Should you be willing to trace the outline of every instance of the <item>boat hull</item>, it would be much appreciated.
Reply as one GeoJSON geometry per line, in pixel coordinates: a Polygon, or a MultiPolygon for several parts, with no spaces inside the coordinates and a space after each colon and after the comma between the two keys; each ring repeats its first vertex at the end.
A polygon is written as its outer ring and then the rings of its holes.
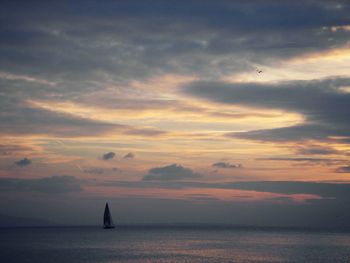
{"type": "Polygon", "coordinates": [[[116,227],[114,226],[105,226],[102,228],[107,229],[112,229],[116,227]]]}

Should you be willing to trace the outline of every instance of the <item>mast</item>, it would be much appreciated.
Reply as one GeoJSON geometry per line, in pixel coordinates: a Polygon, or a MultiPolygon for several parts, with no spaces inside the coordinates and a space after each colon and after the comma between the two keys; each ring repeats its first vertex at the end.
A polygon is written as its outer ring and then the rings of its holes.
{"type": "Polygon", "coordinates": [[[104,216],[103,220],[104,226],[104,228],[114,228],[114,225],[111,215],[108,204],[108,201],[105,206],[104,216]]]}

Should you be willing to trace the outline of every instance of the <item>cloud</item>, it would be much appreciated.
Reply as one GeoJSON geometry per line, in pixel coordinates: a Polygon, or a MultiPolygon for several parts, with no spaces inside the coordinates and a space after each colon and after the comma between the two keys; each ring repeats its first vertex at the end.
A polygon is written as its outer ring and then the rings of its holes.
{"type": "MultiPolygon", "coordinates": [[[[326,199],[350,200],[350,184],[346,183],[338,184],[340,183],[318,182],[290,181],[251,181],[229,182],[208,182],[172,180],[159,179],[159,180],[145,179],[141,181],[116,181],[98,182],[98,184],[108,187],[144,188],[180,189],[192,188],[207,189],[232,189],[274,193],[287,195],[300,194],[316,195],[326,199]]],[[[153,168],[156,169],[163,169],[161,168],[153,168]]]]}
{"type": "Polygon", "coordinates": [[[131,152],[130,152],[123,157],[125,159],[132,159],[136,156],[131,152]]]}
{"type": "Polygon", "coordinates": [[[350,184],[323,183],[311,182],[289,181],[258,181],[254,182],[240,182],[228,183],[227,186],[233,189],[250,190],[261,192],[268,192],[286,194],[311,194],[320,196],[324,198],[333,198],[350,200],[350,184]]]}
{"type": "Polygon", "coordinates": [[[336,172],[339,173],[350,173],[350,166],[342,166],[344,167],[340,167],[336,169],[336,172]]]}
{"type": "Polygon", "coordinates": [[[296,56],[307,52],[323,50],[344,45],[347,41],[347,35],[343,32],[334,32],[330,29],[322,31],[322,27],[328,27],[345,25],[349,19],[347,15],[348,8],[345,4],[343,9],[326,9],[322,3],[312,2],[301,7],[292,3],[278,4],[262,4],[255,1],[249,4],[223,2],[217,3],[207,1],[203,4],[170,2],[166,4],[159,2],[152,3],[152,11],[147,3],[107,3],[103,6],[97,2],[91,7],[79,8],[80,3],[64,1],[60,7],[55,7],[55,15],[42,17],[39,21],[37,15],[51,9],[51,5],[29,6],[17,9],[12,5],[19,6],[14,3],[4,5],[2,12],[10,15],[3,17],[5,28],[2,37],[5,41],[0,50],[0,68],[25,75],[29,74],[38,75],[50,83],[59,75],[70,81],[80,78],[89,80],[93,77],[99,77],[98,72],[102,72],[120,81],[153,75],[157,72],[191,72],[203,75],[218,75],[249,67],[248,59],[255,63],[274,58],[296,56]],[[66,9],[73,10],[80,10],[80,12],[67,13],[66,9]],[[79,24],[72,23],[77,19],[83,23],[79,24]],[[59,47],[64,52],[53,52],[59,47]],[[219,59],[214,65],[213,58],[219,59]],[[230,56],[237,59],[231,61],[230,56]],[[49,61],[57,61],[54,65],[49,61]],[[32,68],[24,68],[30,64],[32,68]],[[11,44],[12,49],[6,48],[11,44]],[[328,41],[331,36],[334,40],[328,41]]]}
{"type": "Polygon", "coordinates": [[[62,176],[57,176],[47,177],[36,179],[29,179],[7,178],[0,178],[0,189],[3,191],[24,192],[24,191],[44,193],[51,194],[56,194],[74,192],[78,192],[82,190],[79,182],[75,177],[71,176],[64,175],[62,176]]]}
{"type": "Polygon", "coordinates": [[[333,136],[350,136],[350,125],[347,120],[350,113],[350,93],[342,92],[342,87],[350,85],[350,79],[346,78],[328,78],[328,79],[305,81],[294,81],[264,84],[260,83],[236,83],[201,81],[193,82],[184,87],[184,92],[193,96],[215,102],[236,105],[240,105],[264,109],[278,109],[302,114],[306,119],[304,123],[291,126],[272,129],[256,130],[245,132],[235,132],[226,134],[227,137],[266,141],[289,141],[313,139],[316,140],[326,140],[333,136]]]}
{"type": "Polygon", "coordinates": [[[92,174],[96,174],[100,175],[98,174],[103,174],[104,170],[103,168],[90,168],[82,170],[85,172],[83,173],[92,174]]]}
{"type": "MultiPolygon", "coordinates": [[[[35,107],[21,100],[21,98],[17,98],[8,93],[6,96],[0,94],[0,111],[3,113],[0,117],[0,121],[2,125],[0,132],[6,135],[28,135],[35,134],[65,137],[75,137],[96,135],[119,131],[120,132],[130,128],[126,126],[118,124],[113,124],[91,119],[78,117],[70,114],[61,113],[46,109],[35,107]]],[[[18,97],[25,97],[29,96],[17,89],[17,85],[22,86],[27,86],[20,83],[15,83],[18,85],[12,84],[11,86],[18,91],[18,97]]],[[[0,87],[3,85],[7,86],[6,83],[0,83],[0,87]]],[[[33,92],[32,96],[40,96],[33,92]]],[[[46,93],[43,89],[41,93],[46,93]]]]}
{"type": "MultiPolygon", "coordinates": [[[[46,88],[41,85],[33,84],[27,84],[20,81],[0,80],[0,88],[4,90],[4,94],[0,94],[0,110],[2,113],[0,116],[0,121],[2,125],[0,133],[6,135],[37,135],[67,137],[93,136],[114,133],[142,136],[156,136],[166,133],[162,131],[149,128],[145,129],[128,125],[124,125],[116,123],[112,123],[105,121],[101,121],[97,119],[83,117],[57,110],[49,104],[50,100],[47,101],[50,106],[44,107],[39,104],[32,103],[31,96],[36,99],[45,97],[50,95],[46,93],[46,88]],[[17,90],[15,94],[12,94],[13,90],[17,90]],[[26,89],[23,87],[27,87],[31,92],[26,89]]],[[[81,97],[80,89],[76,89],[77,94],[72,97],[81,97]]]]}
{"type": "Polygon", "coordinates": [[[16,165],[22,167],[24,167],[30,165],[32,163],[30,159],[26,158],[19,160],[15,162],[16,165]]]}
{"type": "Polygon", "coordinates": [[[27,146],[12,144],[0,144],[0,155],[7,155],[18,154],[24,152],[30,152],[34,149],[27,146]]]}
{"type": "Polygon", "coordinates": [[[244,132],[236,132],[228,133],[224,136],[231,138],[237,138],[249,140],[265,141],[276,142],[301,141],[310,140],[316,140],[323,141],[328,140],[330,136],[337,134],[341,134],[345,133],[335,126],[331,128],[325,125],[309,124],[301,124],[292,126],[279,128],[269,129],[256,130],[244,132]]]}
{"type": "Polygon", "coordinates": [[[319,52],[342,47],[348,42],[349,32],[341,29],[350,23],[348,5],[343,4],[341,8],[329,8],[332,4],[316,1],[311,1],[302,6],[292,3],[263,3],[255,1],[249,3],[224,1],[203,1],[202,5],[196,2],[160,1],[152,2],[152,7],[147,2],[124,1],[110,2],[102,4],[92,0],[94,4],[81,8],[83,2],[61,1],[59,6],[46,3],[38,5],[31,5],[15,0],[4,3],[1,9],[2,20],[0,54],[0,86],[2,93],[0,100],[1,113],[2,132],[11,135],[38,134],[64,137],[100,135],[116,131],[132,135],[152,136],[164,134],[161,130],[128,129],[122,125],[81,118],[67,114],[61,114],[25,105],[28,100],[48,100],[81,102],[89,106],[93,104],[113,108],[123,107],[142,108],[162,107],[165,102],[139,101],[139,90],[130,90],[131,82],[147,80],[156,76],[169,74],[190,75],[200,79],[217,79],[240,72],[254,69],[256,64],[269,64],[310,53],[319,52]],[[96,99],[96,93],[112,90],[118,101],[105,95],[96,99]]]}
{"type": "Polygon", "coordinates": [[[246,67],[248,58],[256,62],[273,58],[296,56],[311,51],[317,51],[346,44],[348,34],[341,30],[335,31],[330,28],[350,24],[348,16],[349,6],[344,4],[342,8],[329,8],[329,4],[317,1],[311,1],[302,6],[288,2],[281,3],[252,1],[248,3],[223,1],[218,2],[204,1],[200,6],[197,2],[159,1],[152,2],[152,9],[148,2],[140,3],[136,1],[118,2],[109,2],[103,5],[96,1],[90,6],[81,7],[81,2],[64,1],[54,7],[48,4],[25,6],[22,2],[12,1],[3,5],[2,12],[9,15],[3,17],[5,27],[2,34],[4,40],[0,54],[0,68],[21,72],[26,70],[39,75],[46,75],[52,78],[56,75],[63,76],[69,80],[77,76],[88,78],[99,70],[112,76],[118,71],[118,78],[144,77],[158,71],[192,72],[212,75],[246,67]],[[227,57],[233,55],[238,58],[229,64],[227,57]],[[53,14],[39,17],[38,14],[44,13],[53,14]],[[64,52],[53,52],[59,47],[64,52]],[[211,61],[213,57],[218,59],[215,64],[211,61]],[[71,13],[65,10],[76,10],[71,13]],[[81,23],[73,23],[78,19],[81,23]],[[29,69],[23,67],[33,65],[29,69]],[[50,61],[57,61],[53,65],[50,61]]]}
{"type": "Polygon", "coordinates": [[[238,168],[242,168],[242,165],[240,164],[233,164],[226,162],[216,162],[218,163],[214,163],[212,166],[214,167],[228,169],[238,168]]]}
{"type": "Polygon", "coordinates": [[[162,135],[166,133],[167,132],[159,130],[153,129],[139,129],[135,128],[134,129],[130,129],[124,133],[128,135],[145,136],[152,136],[150,137],[162,135]]]}
{"type": "Polygon", "coordinates": [[[117,172],[121,172],[122,171],[118,168],[116,167],[108,168],[96,167],[92,167],[90,168],[86,168],[82,169],[83,172],[89,174],[93,174],[98,175],[105,174],[103,173],[109,174],[117,172]]]}
{"type": "Polygon", "coordinates": [[[219,199],[207,194],[187,194],[186,196],[189,200],[198,201],[206,202],[215,201],[220,201],[220,199],[219,199]]]}
{"type": "Polygon", "coordinates": [[[102,159],[105,160],[109,160],[114,158],[115,157],[115,153],[113,152],[109,152],[104,154],[103,153],[102,159]]]}
{"type": "Polygon", "coordinates": [[[317,162],[315,163],[323,162],[330,163],[343,162],[347,160],[341,159],[322,158],[318,158],[300,157],[269,157],[267,158],[256,158],[256,160],[260,160],[275,161],[285,161],[304,162],[317,162]]]}
{"type": "Polygon", "coordinates": [[[191,169],[182,167],[181,165],[174,164],[166,166],[154,168],[150,169],[147,175],[146,174],[143,178],[144,181],[152,180],[161,181],[168,181],[177,180],[188,179],[192,179],[200,177],[200,175],[196,173],[194,173],[191,169]]]}
{"type": "Polygon", "coordinates": [[[309,146],[300,146],[296,149],[297,154],[308,155],[323,155],[338,154],[339,152],[339,151],[331,147],[315,145],[311,145],[309,146]]]}

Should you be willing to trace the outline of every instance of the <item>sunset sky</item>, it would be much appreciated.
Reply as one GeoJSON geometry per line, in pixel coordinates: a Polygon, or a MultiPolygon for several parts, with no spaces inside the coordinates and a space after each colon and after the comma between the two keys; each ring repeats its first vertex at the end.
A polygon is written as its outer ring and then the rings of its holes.
{"type": "Polygon", "coordinates": [[[211,223],[298,226],[350,226],[350,1],[178,1],[12,1],[2,1],[0,15],[0,215],[42,219],[62,224],[100,224],[105,201],[109,202],[115,223],[211,223]]]}

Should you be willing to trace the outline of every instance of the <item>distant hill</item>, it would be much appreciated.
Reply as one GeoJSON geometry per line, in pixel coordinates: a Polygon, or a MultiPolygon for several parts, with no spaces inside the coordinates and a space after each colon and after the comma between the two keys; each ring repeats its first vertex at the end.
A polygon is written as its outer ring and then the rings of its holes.
{"type": "Polygon", "coordinates": [[[39,226],[54,226],[58,224],[46,220],[33,218],[17,217],[16,217],[5,215],[0,214],[0,227],[20,227],[39,226]]]}

